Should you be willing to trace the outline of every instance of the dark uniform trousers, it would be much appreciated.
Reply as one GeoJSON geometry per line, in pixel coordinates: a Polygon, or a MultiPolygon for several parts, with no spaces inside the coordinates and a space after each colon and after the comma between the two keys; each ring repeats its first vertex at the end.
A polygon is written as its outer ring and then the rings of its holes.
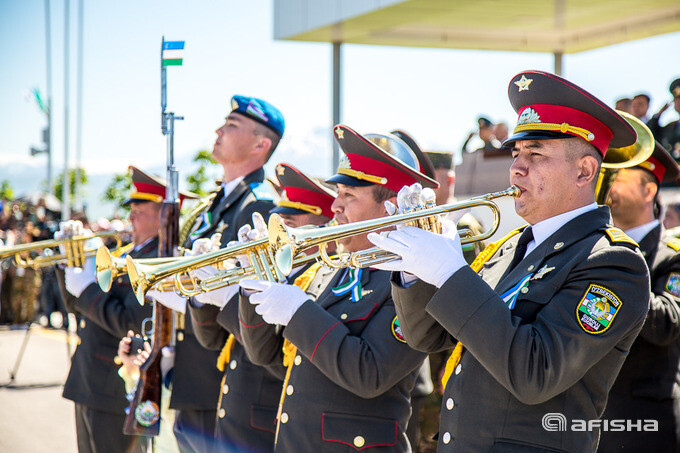
{"type": "MultiPolygon", "coordinates": [[[[206,306],[204,316],[185,316],[185,329],[178,331],[176,347],[173,387],[170,407],[178,410],[174,429],[181,451],[208,451],[214,448],[215,433],[220,430],[216,424],[218,400],[221,390],[220,385],[223,374],[215,367],[220,351],[228,335],[215,321],[217,307],[206,306]]],[[[218,193],[205,216],[199,217],[190,231],[185,247],[190,248],[195,239],[208,237],[217,232],[221,232],[221,242],[223,246],[230,241],[237,239],[238,228],[251,222],[253,212],[260,212],[267,217],[268,211],[274,207],[273,199],[274,193],[265,181],[264,170],[260,168],[248,175],[225,197],[218,193]]]]}
{"type": "Polygon", "coordinates": [[[642,239],[640,246],[650,271],[652,294],[650,309],[640,335],[634,343],[612,388],[603,420],[658,420],[658,431],[648,431],[636,428],[631,430],[619,431],[606,430],[601,433],[599,452],[638,451],[680,452],[680,297],[680,256],[677,250],[679,240],[662,235],[661,226],[657,226],[642,239]]]}
{"type": "Polygon", "coordinates": [[[478,275],[468,267],[457,270],[440,289],[419,281],[406,288],[394,282],[392,292],[405,337],[414,348],[425,351],[448,349],[459,339],[467,348],[446,386],[441,412],[438,451],[470,452],[475,451],[557,451],[576,452],[595,451],[600,430],[575,431],[568,429],[574,419],[595,420],[603,414],[608,393],[632,344],[643,324],[649,305],[649,276],[642,256],[619,230],[607,230],[610,216],[608,207],[600,207],[571,220],[540,244],[511,271],[506,273],[513,257],[515,244],[506,244],[484,266],[478,275]],[[581,309],[595,293],[617,300],[619,305],[606,328],[591,316],[584,316],[581,309]],[[511,311],[501,297],[531,272],[533,276],[518,296],[511,311]],[[546,414],[564,421],[567,426],[544,425],[546,414]]]}
{"type": "MultiPolygon", "coordinates": [[[[120,340],[130,330],[140,333],[143,320],[152,316],[151,305],[140,306],[131,288],[127,276],[118,278],[108,293],[104,293],[96,283],[89,285],[77,299],[65,290],[64,271],[57,269],[59,287],[67,309],[81,316],[78,332],[80,342],[73,356],[70,370],[63,391],[63,397],[73,401],[76,406],[76,424],[79,452],[92,452],[128,451],[140,449],[147,439],[122,434],[128,403],[123,381],[118,374],[119,367],[114,362],[120,340]]],[[[157,257],[158,240],[154,239],[139,250],[129,253],[134,258],[148,258],[157,257]]]]}
{"type": "Polygon", "coordinates": [[[283,329],[265,323],[245,296],[241,296],[239,303],[242,337],[248,354],[256,364],[282,363],[281,348],[285,338],[297,347],[289,380],[283,391],[285,399],[281,411],[275,452],[314,452],[383,451],[406,452],[411,450],[405,431],[411,413],[410,396],[417,373],[426,356],[410,348],[403,340],[390,294],[389,272],[364,269],[360,280],[364,296],[356,302],[350,300],[349,294],[335,295],[330,289],[339,285],[345,272],[320,268],[307,291],[311,299],[302,305],[283,329]]]}

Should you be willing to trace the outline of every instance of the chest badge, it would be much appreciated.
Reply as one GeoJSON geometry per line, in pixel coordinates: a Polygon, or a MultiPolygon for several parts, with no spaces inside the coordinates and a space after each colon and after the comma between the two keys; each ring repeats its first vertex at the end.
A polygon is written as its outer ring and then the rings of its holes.
{"type": "Polygon", "coordinates": [[[532,280],[536,280],[541,279],[548,273],[555,269],[555,267],[549,267],[545,264],[542,268],[537,271],[531,279],[532,280]]]}
{"type": "Polygon", "coordinates": [[[593,334],[600,334],[608,330],[622,305],[620,299],[611,291],[599,285],[591,284],[583,297],[579,303],[576,310],[576,316],[579,324],[586,333],[593,334]]]}
{"type": "Polygon", "coordinates": [[[666,290],[674,296],[680,297],[680,273],[671,273],[666,284],[666,290]]]}

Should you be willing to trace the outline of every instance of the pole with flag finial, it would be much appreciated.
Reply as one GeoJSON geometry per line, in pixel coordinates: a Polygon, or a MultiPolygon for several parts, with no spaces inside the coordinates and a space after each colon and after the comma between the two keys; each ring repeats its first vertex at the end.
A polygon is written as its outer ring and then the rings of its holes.
{"type": "MultiPolygon", "coordinates": [[[[161,367],[162,348],[174,345],[174,318],[172,310],[156,302],[153,302],[153,315],[152,348],[148,358],[140,368],[140,376],[135,393],[132,397],[128,408],[123,431],[129,435],[154,436],[159,435],[161,412],[160,408],[163,379],[161,367]]],[[[158,241],[158,257],[164,257],[176,255],[179,237],[179,200],[178,173],[174,163],[174,121],[185,119],[170,112],[166,112],[167,104],[166,85],[166,67],[172,65],[181,65],[184,46],[184,41],[165,41],[163,36],[161,48],[161,87],[162,133],[167,136],[167,176],[166,195],[161,208],[158,241]]]]}

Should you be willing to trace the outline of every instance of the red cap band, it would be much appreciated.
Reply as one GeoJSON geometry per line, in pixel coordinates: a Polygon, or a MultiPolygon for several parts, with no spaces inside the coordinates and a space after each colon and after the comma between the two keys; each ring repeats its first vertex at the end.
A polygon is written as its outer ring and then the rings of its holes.
{"type": "Polygon", "coordinates": [[[513,132],[534,131],[544,131],[559,132],[582,138],[597,148],[604,157],[614,134],[606,125],[587,113],[568,107],[546,104],[525,105],[519,112],[518,124],[513,132]]]}

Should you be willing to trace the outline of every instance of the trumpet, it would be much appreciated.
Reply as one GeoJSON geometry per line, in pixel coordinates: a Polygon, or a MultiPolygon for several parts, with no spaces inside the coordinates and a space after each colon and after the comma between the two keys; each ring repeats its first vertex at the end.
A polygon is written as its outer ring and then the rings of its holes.
{"type": "MultiPolygon", "coordinates": [[[[133,290],[139,302],[143,303],[147,291],[169,278],[173,278],[173,288],[186,297],[190,297],[206,292],[238,283],[241,279],[250,278],[266,279],[272,281],[282,281],[287,274],[282,274],[275,264],[273,252],[267,238],[224,248],[196,256],[170,258],[167,262],[150,264],[127,256],[127,270],[133,290]],[[191,270],[210,265],[218,265],[231,258],[235,258],[240,255],[246,255],[250,261],[250,266],[227,268],[208,278],[200,279],[185,275],[191,270]]],[[[317,255],[301,255],[291,262],[296,267],[315,260],[317,255]]],[[[170,284],[164,283],[167,289],[170,284]]]]}
{"type": "Polygon", "coordinates": [[[439,233],[438,215],[481,206],[491,209],[494,217],[493,225],[484,232],[474,235],[468,230],[458,232],[462,235],[461,243],[466,244],[484,240],[492,236],[498,228],[500,221],[500,210],[492,200],[499,197],[507,196],[516,197],[520,195],[520,189],[514,185],[506,190],[471,198],[464,201],[436,206],[430,206],[420,210],[341,225],[321,228],[287,228],[280,216],[274,214],[269,218],[268,231],[270,246],[275,252],[275,262],[278,269],[286,275],[290,273],[294,264],[294,257],[310,247],[319,246],[319,255],[324,264],[334,268],[351,267],[369,267],[395,259],[397,255],[375,247],[362,251],[341,255],[337,258],[329,257],[325,248],[329,242],[410,222],[417,222],[418,226],[439,233]]]}
{"type": "MultiPolygon", "coordinates": [[[[127,274],[127,263],[125,259],[118,256],[110,251],[104,246],[97,248],[96,257],[96,279],[102,291],[107,292],[111,289],[112,284],[115,279],[123,275],[127,274]]],[[[174,259],[171,256],[166,258],[149,258],[136,260],[144,264],[162,264],[174,259]]]]}
{"type": "Polygon", "coordinates": [[[46,240],[40,241],[9,247],[0,248],[0,260],[13,256],[16,265],[20,267],[29,267],[35,269],[57,264],[63,263],[71,267],[83,267],[85,260],[89,257],[94,256],[97,252],[97,248],[86,249],[85,246],[86,241],[96,238],[115,238],[116,244],[111,251],[113,253],[121,248],[122,240],[118,231],[108,231],[84,235],[79,235],[67,238],[46,240]],[[21,255],[40,250],[44,250],[44,255],[33,258],[27,257],[25,258],[21,255]],[[56,254],[51,249],[62,245],[64,246],[65,253],[56,254]]]}

